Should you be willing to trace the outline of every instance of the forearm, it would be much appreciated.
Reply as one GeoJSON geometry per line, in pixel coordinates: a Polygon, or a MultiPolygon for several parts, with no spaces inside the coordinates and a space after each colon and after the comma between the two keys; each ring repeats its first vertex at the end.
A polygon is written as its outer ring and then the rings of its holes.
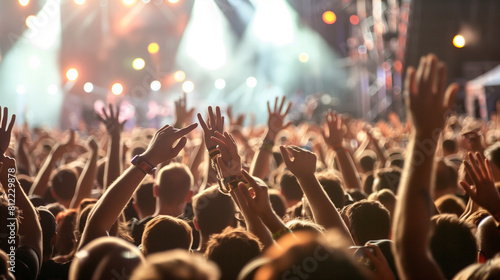
{"type": "Polygon", "coordinates": [[[71,210],[72,209],[77,207],[83,199],[90,197],[92,189],[96,176],[97,157],[98,151],[93,151],[91,155],[87,162],[85,167],[78,181],[74,196],[70,205],[71,210]]]}
{"type": "Polygon", "coordinates": [[[21,141],[18,144],[16,151],[16,159],[18,168],[21,168],[28,172],[28,175],[31,175],[31,166],[30,159],[26,151],[25,143],[21,141]]]}
{"type": "Polygon", "coordinates": [[[254,215],[245,215],[244,213],[244,216],[248,231],[252,233],[259,238],[261,242],[264,246],[264,248],[267,248],[274,244],[274,241],[271,233],[258,216],[254,215]]]}
{"type": "Polygon", "coordinates": [[[109,231],[130,199],[135,190],[145,176],[145,173],[135,166],[132,165],[112,184],[96,204],[89,215],[87,225],[83,233],[81,242],[78,247],[81,248],[86,244],[96,238],[106,235],[106,231],[109,231]]]}
{"type": "Polygon", "coordinates": [[[325,229],[336,228],[353,244],[352,238],[345,224],[332,201],[328,197],[315,176],[312,174],[308,176],[301,176],[297,178],[301,187],[309,202],[316,223],[325,227],[325,229]]]}
{"type": "Polygon", "coordinates": [[[358,173],[350,154],[345,148],[336,150],[336,156],[337,162],[343,177],[344,183],[347,189],[356,189],[361,190],[361,184],[358,173]]]}
{"type": "Polygon", "coordinates": [[[275,233],[282,229],[286,227],[282,220],[278,217],[272,209],[271,209],[260,215],[260,218],[264,225],[268,228],[271,233],[275,233]]]}
{"type": "Polygon", "coordinates": [[[120,134],[115,134],[110,136],[109,148],[107,153],[108,159],[105,167],[104,188],[105,190],[109,186],[120,176],[122,168],[121,147],[121,138],[120,134]]]}
{"type": "MultiPolygon", "coordinates": [[[[200,179],[204,178],[203,177],[203,171],[200,171],[200,167],[203,163],[205,154],[204,144],[202,141],[195,149],[195,153],[194,157],[190,157],[191,161],[189,164],[190,169],[193,175],[195,185],[199,183],[200,179]]],[[[202,186],[195,186],[195,189],[197,190],[202,186]]]]}
{"type": "Polygon", "coordinates": [[[272,154],[272,147],[274,144],[275,135],[272,131],[268,131],[265,136],[263,142],[262,147],[256,154],[252,163],[250,170],[250,174],[259,178],[265,180],[268,175],[269,171],[271,158],[272,154]]]}
{"type": "Polygon", "coordinates": [[[48,184],[50,177],[52,171],[54,166],[57,161],[57,159],[53,152],[51,152],[45,161],[38,173],[36,177],[30,190],[30,195],[36,195],[43,196],[48,188],[48,184]]]}

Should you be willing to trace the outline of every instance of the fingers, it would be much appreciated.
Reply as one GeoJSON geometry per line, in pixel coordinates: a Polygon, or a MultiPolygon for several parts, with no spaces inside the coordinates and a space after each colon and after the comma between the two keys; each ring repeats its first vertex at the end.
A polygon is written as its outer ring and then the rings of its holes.
{"type": "Polygon", "coordinates": [[[464,190],[470,197],[471,199],[475,199],[476,198],[476,194],[472,188],[467,182],[462,180],[462,181],[459,182],[460,185],[464,190]]]}
{"type": "Polygon", "coordinates": [[[278,99],[280,98],[276,97],[275,100],[274,109],[274,113],[278,113],[277,112],[278,99]]]}
{"type": "Polygon", "coordinates": [[[270,104],[268,100],[267,103],[268,115],[271,115],[272,113],[270,108],[270,104]]]}
{"type": "Polygon", "coordinates": [[[289,112],[292,106],[292,102],[289,102],[287,107],[284,113],[283,112],[283,116],[286,116],[289,112]]]}
{"type": "Polygon", "coordinates": [[[202,126],[203,131],[205,132],[209,130],[207,126],[207,125],[203,119],[203,118],[199,112],[197,115],[197,119],[198,118],[201,128],[202,126]]]}
{"type": "Polygon", "coordinates": [[[175,157],[185,146],[187,142],[187,138],[186,137],[182,137],[175,147],[172,148],[172,153],[173,153],[172,157],[175,157]]]}
{"type": "Polygon", "coordinates": [[[198,124],[196,123],[194,123],[186,127],[176,131],[174,134],[175,135],[178,137],[181,137],[186,135],[190,132],[194,130],[197,126],[198,124]]]}
{"type": "Polygon", "coordinates": [[[449,111],[453,108],[456,96],[458,92],[459,88],[458,84],[456,83],[452,83],[454,84],[450,84],[446,90],[446,92],[444,98],[444,104],[445,108],[449,111]]]}
{"type": "Polygon", "coordinates": [[[2,119],[2,128],[5,129],[7,125],[8,112],[8,108],[6,107],[4,107],[2,119]]]}
{"type": "Polygon", "coordinates": [[[9,126],[7,130],[7,131],[10,135],[11,132],[16,119],[16,115],[14,113],[11,118],[11,120],[9,124],[9,126]]]}
{"type": "Polygon", "coordinates": [[[446,83],[447,69],[446,65],[444,63],[440,62],[438,65],[438,76],[439,78],[436,84],[436,89],[439,94],[441,94],[445,92],[446,83]]]}
{"type": "Polygon", "coordinates": [[[278,112],[281,114],[283,106],[284,105],[286,96],[283,96],[282,98],[278,112]]]}
{"type": "Polygon", "coordinates": [[[487,171],[488,177],[491,181],[495,182],[493,175],[492,167],[488,159],[485,159],[484,161],[487,168],[487,171]]]}
{"type": "Polygon", "coordinates": [[[286,146],[280,146],[280,151],[282,155],[284,161],[287,167],[291,166],[293,164],[288,151],[285,147],[286,146]]]}
{"type": "Polygon", "coordinates": [[[413,67],[408,67],[407,69],[405,81],[405,92],[407,92],[408,96],[409,97],[415,95],[417,90],[416,79],[416,69],[413,67]]]}
{"type": "Polygon", "coordinates": [[[208,119],[209,123],[208,123],[213,130],[215,127],[216,122],[215,117],[213,110],[211,106],[209,106],[208,109],[208,119]]]}

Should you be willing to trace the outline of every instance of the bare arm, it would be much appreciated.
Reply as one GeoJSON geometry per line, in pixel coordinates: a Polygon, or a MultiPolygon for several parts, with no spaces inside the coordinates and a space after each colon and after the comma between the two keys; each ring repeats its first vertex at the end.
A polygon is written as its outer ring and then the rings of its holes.
{"type": "Polygon", "coordinates": [[[402,179],[399,190],[393,225],[393,238],[395,242],[395,259],[399,274],[402,279],[445,279],[442,273],[432,258],[429,247],[430,218],[433,212],[433,203],[431,197],[431,186],[435,175],[434,158],[438,137],[443,128],[447,113],[453,104],[457,89],[456,85],[449,86],[445,95],[446,69],[444,64],[437,61],[436,56],[430,55],[421,59],[419,67],[416,74],[414,68],[408,68],[405,84],[405,91],[407,95],[408,107],[414,128],[412,132],[408,149],[408,158],[402,175],[402,179]]]}
{"type": "Polygon", "coordinates": [[[90,156],[79,178],[73,199],[72,200],[70,206],[71,209],[78,207],[78,206],[83,199],[90,197],[92,189],[96,176],[97,168],[96,170],[98,155],[99,148],[97,140],[92,136],[87,140],[87,145],[90,151],[90,156]]]}

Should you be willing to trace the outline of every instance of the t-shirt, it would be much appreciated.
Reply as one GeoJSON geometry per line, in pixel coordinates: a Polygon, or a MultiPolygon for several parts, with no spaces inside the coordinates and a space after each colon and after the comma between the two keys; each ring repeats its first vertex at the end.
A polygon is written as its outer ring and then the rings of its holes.
{"type": "Polygon", "coordinates": [[[53,260],[49,260],[49,261],[43,263],[41,269],[40,274],[37,280],[67,280],[68,278],[69,273],[69,269],[71,265],[71,261],[64,263],[58,263],[53,260]]]}
{"type": "Polygon", "coordinates": [[[36,280],[40,270],[40,266],[39,264],[40,258],[34,249],[28,246],[21,246],[17,248],[15,255],[15,266],[10,265],[13,270],[13,273],[17,279],[30,280],[36,280]]]}

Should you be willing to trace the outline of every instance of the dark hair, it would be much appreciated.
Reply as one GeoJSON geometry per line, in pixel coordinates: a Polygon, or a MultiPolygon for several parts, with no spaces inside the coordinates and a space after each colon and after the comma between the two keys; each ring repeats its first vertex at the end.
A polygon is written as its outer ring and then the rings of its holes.
{"type": "Polygon", "coordinates": [[[452,139],[445,139],[442,143],[442,147],[444,152],[445,151],[449,153],[456,153],[458,150],[458,146],[456,140],[452,139]]]}
{"type": "Polygon", "coordinates": [[[360,156],[359,162],[362,169],[365,172],[373,171],[375,166],[376,160],[377,162],[377,157],[375,152],[370,150],[365,150],[360,156]]]}
{"type": "Polygon", "coordinates": [[[441,160],[437,162],[436,168],[435,189],[437,191],[441,191],[445,190],[449,188],[456,188],[458,179],[458,171],[454,168],[453,164],[446,160],[441,160]]]}
{"type": "Polygon", "coordinates": [[[70,253],[73,249],[75,245],[75,238],[74,233],[75,225],[77,217],[77,211],[74,209],[71,209],[60,212],[56,217],[56,219],[58,226],[57,233],[58,231],[58,237],[56,243],[56,255],[66,255],[70,253]]]}
{"type": "Polygon", "coordinates": [[[500,168],[500,143],[498,142],[490,146],[485,150],[484,154],[487,159],[498,168],[500,168]]]}
{"type": "Polygon", "coordinates": [[[435,201],[435,205],[438,210],[440,214],[454,214],[458,217],[460,217],[465,210],[465,203],[459,198],[454,195],[448,194],[450,195],[445,195],[440,197],[435,201]]]}
{"type": "Polygon", "coordinates": [[[174,249],[182,249],[189,250],[192,242],[192,229],[186,221],[166,215],[160,215],[149,221],[145,226],[142,238],[142,250],[145,256],[151,254],[174,249]]]}
{"type": "Polygon", "coordinates": [[[462,269],[476,261],[477,253],[477,247],[475,238],[471,230],[472,230],[471,226],[459,220],[455,215],[447,214],[440,214],[432,217],[431,221],[433,229],[430,241],[430,247],[432,255],[434,259],[441,269],[446,279],[451,279],[462,269]]]}
{"type": "Polygon", "coordinates": [[[274,189],[269,189],[268,193],[272,208],[279,217],[283,218],[286,214],[287,207],[285,199],[282,194],[278,191],[274,189]]]}
{"type": "Polygon", "coordinates": [[[55,194],[57,199],[66,201],[72,199],[74,195],[78,179],[75,170],[71,168],[63,168],[54,172],[51,181],[51,187],[55,194]]]}
{"type": "Polygon", "coordinates": [[[154,183],[152,182],[148,182],[140,185],[137,189],[133,196],[134,203],[136,204],[138,208],[142,211],[144,215],[150,215],[154,213],[156,206],[156,198],[154,197],[153,188],[154,183]]]}
{"type": "Polygon", "coordinates": [[[322,172],[317,174],[317,178],[320,183],[330,199],[334,204],[336,208],[342,208],[344,205],[344,198],[345,194],[342,185],[343,185],[341,179],[332,172],[327,170],[326,172],[322,172]]]}
{"type": "Polygon", "coordinates": [[[283,194],[287,200],[301,200],[303,195],[303,192],[295,176],[289,171],[284,171],[281,175],[279,179],[279,183],[281,190],[283,194]]]}
{"type": "Polygon", "coordinates": [[[393,193],[397,194],[401,176],[401,171],[399,168],[393,167],[388,167],[377,170],[375,173],[375,179],[379,179],[377,183],[373,185],[373,191],[378,191],[386,188],[390,189],[394,192],[393,193]]]}
{"type": "Polygon", "coordinates": [[[54,247],[51,244],[51,239],[55,236],[57,228],[56,220],[53,214],[48,210],[44,208],[40,207],[37,209],[39,214],[41,227],[42,227],[43,237],[43,256],[52,256],[54,247]]]}
{"type": "Polygon", "coordinates": [[[219,267],[222,273],[221,280],[228,279],[226,280],[236,279],[242,268],[252,259],[260,255],[262,247],[262,245],[258,238],[252,234],[242,229],[235,229],[228,227],[219,234],[215,234],[211,236],[207,244],[207,248],[205,252],[205,257],[210,260],[215,262],[219,267]]]}
{"type": "Polygon", "coordinates": [[[352,204],[347,207],[345,212],[349,220],[351,234],[357,239],[358,245],[364,245],[368,240],[386,239],[389,237],[390,229],[390,215],[387,209],[382,204],[377,201],[371,201],[363,200],[352,204]]]}
{"type": "Polygon", "coordinates": [[[195,217],[199,228],[202,234],[206,236],[213,234],[222,232],[222,230],[231,225],[235,218],[235,207],[231,197],[220,193],[217,186],[212,186],[193,197],[193,208],[195,217]]]}

